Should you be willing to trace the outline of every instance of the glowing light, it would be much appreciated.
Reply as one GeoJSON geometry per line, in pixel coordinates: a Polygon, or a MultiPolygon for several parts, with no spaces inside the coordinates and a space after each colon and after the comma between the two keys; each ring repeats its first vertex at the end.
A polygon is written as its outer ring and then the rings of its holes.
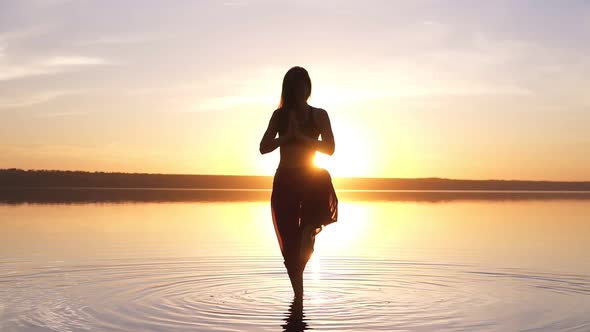
{"type": "Polygon", "coordinates": [[[364,236],[367,231],[367,220],[371,218],[370,213],[365,206],[359,204],[341,203],[339,205],[339,220],[335,223],[327,226],[325,230],[318,234],[316,242],[314,255],[317,260],[317,264],[319,269],[321,257],[332,256],[337,256],[348,255],[353,256],[360,251],[359,241],[363,241],[364,236]]]}
{"type": "Polygon", "coordinates": [[[318,166],[327,169],[334,176],[366,176],[372,172],[372,163],[371,150],[364,140],[359,128],[344,127],[339,130],[334,129],[336,138],[336,150],[333,156],[317,153],[313,162],[318,166]],[[336,131],[339,134],[336,136],[336,131]]]}

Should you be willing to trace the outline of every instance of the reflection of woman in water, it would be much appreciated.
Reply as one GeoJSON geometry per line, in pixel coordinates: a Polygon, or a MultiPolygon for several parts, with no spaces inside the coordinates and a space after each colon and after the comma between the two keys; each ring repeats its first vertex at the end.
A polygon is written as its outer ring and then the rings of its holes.
{"type": "Polygon", "coordinates": [[[285,264],[296,298],[301,299],[303,295],[303,271],[313,251],[315,237],[324,226],[337,220],[337,199],[328,171],[313,166],[313,161],[316,151],[332,155],[335,148],[334,139],[328,115],[325,110],[313,107],[306,103],[311,93],[311,81],[306,70],[300,67],[293,67],[286,74],[283,81],[280,106],[272,115],[266,131],[260,143],[260,151],[263,155],[280,147],[280,162],[275,174],[271,202],[273,222],[285,264]]]}

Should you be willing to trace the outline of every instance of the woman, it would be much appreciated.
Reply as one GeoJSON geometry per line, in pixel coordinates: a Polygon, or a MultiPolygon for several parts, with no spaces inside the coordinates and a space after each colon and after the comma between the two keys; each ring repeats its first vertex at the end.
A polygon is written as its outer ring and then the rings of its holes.
{"type": "Polygon", "coordinates": [[[296,299],[303,299],[303,271],[313,251],[315,237],[324,226],[337,220],[337,198],[328,171],[313,166],[313,161],[316,151],[330,155],[334,154],[335,144],[328,113],[324,110],[306,104],[311,92],[311,81],[306,70],[300,67],[293,67],[285,74],[282,86],[281,101],[278,109],[273,112],[266,131],[260,143],[260,152],[263,154],[271,152],[280,147],[280,162],[275,174],[271,202],[272,217],[279,244],[296,299]]]}

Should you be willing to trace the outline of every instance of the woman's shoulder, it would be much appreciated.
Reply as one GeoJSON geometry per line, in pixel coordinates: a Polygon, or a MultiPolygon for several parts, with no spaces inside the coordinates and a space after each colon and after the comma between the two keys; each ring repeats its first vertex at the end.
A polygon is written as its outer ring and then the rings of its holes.
{"type": "Polygon", "coordinates": [[[324,108],[312,106],[310,104],[310,108],[317,113],[326,114],[327,114],[327,112],[324,108]]]}
{"type": "Polygon", "coordinates": [[[273,119],[274,118],[278,118],[282,116],[281,115],[285,114],[285,110],[283,108],[279,108],[275,110],[274,110],[272,114],[273,119]]]}
{"type": "Polygon", "coordinates": [[[314,118],[315,119],[324,119],[328,117],[328,114],[326,110],[322,108],[316,107],[310,105],[310,107],[312,111],[312,115],[314,118]]]}

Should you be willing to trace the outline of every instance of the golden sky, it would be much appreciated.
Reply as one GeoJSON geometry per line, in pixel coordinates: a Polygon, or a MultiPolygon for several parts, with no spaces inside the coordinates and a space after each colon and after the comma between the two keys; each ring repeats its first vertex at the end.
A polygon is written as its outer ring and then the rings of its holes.
{"type": "Polygon", "coordinates": [[[590,34],[590,4],[583,1],[562,2],[510,1],[304,1],[288,2],[266,1],[140,1],[12,0],[0,2],[0,168],[57,169],[206,174],[272,174],[278,161],[278,152],[260,157],[257,146],[270,116],[278,103],[282,78],[287,69],[297,64],[308,69],[314,86],[310,104],[329,111],[336,139],[336,152],[332,158],[320,157],[318,161],[337,176],[487,178],[522,179],[590,180],[590,62],[588,58],[590,34]]]}

